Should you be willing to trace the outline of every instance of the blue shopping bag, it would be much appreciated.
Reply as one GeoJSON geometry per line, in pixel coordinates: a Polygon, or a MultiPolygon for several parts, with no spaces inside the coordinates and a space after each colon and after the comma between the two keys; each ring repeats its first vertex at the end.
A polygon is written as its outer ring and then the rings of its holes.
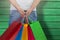
{"type": "Polygon", "coordinates": [[[23,29],[23,25],[22,27],[18,33],[15,40],[21,40],[22,33],[23,29]]]}

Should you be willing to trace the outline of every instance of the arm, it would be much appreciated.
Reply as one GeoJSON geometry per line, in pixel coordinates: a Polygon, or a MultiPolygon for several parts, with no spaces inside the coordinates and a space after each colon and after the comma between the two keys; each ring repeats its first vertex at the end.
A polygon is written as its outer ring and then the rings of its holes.
{"type": "Polygon", "coordinates": [[[17,4],[16,0],[9,0],[12,5],[16,8],[21,15],[22,16],[24,16],[24,10],[20,8],[21,7],[17,4]]]}
{"type": "Polygon", "coordinates": [[[30,6],[30,10],[32,10],[39,4],[40,0],[34,0],[34,1],[31,7],[30,6]]]}
{"type": "Polygon", "coordinates": [[[31,6],[27,11],[27,15],[31,15],[30,14],[33,10],[40,2],[40,0],[34,0],[34,1],[31,6]]]}

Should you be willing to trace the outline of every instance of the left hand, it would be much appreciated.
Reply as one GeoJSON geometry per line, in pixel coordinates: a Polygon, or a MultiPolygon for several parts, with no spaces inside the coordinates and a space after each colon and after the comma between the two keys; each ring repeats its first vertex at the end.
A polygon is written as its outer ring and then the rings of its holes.
{"type": "Polygon", "coordinates": [[[27,9],[26,15],[27,17],[31,14],[32,10],[30,8],[28,11],[27,9]]]}

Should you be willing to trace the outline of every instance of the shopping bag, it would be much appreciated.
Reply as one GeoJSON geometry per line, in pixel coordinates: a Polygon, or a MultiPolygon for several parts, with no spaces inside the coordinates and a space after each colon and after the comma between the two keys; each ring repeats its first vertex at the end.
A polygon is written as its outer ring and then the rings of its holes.
{"type": "Polygon", "coordinates": [[[28,40],[28,27],[27,29],[28,25],[29,24],[24,24],[22,35],[22,36],[21,40],[28,40]]]}
{"type": "Polygon", "coordinates": [[[18,29],[22,27],[22,23],[18,21],[14,21],[8,28],[1,37],[0,40],[9,40],[14,34],[18,29]]]}
{"type": "Polygon", "coordinates": [[[32,21],[32,19],[30,17],[29,19],[31,23],[30,26],[34,35],[35,39],[36,40],[47,40],[46,35],[45,35],[40,23],[38,22],[40,21],[32,21]]]}
{"type": "Polygon", "coordinates": [[[33,33],[29,25],[28,27],[28,40],[35,40],[33,33]]]}
{"type": "Polygon", "coordinates": [[[10,40],[20,40],[21,38],[23,27],[22,25],[22,27],[18,29],[16,33],[12,36],[10,40]]]}
{"type": "Polygon", "coordinates": [[[35,39],[36,40],[47,40],[47,39],[44,33],[40,23],[38,22],[40,21],[35,21],[37,22],[32,22],[34,23],[30,24],[30,26],[33,32],[35,39]]]}
{"type": "Polygon", "coordinates": [[[19,30],[9,39],[11,40],[15,40],[16,37],[19,31],[19,30]]]}
{"type": "MultiPolygon", "coordinates": [[[[12,40],[16,40],[16,38],[18,34],[19,33],[20,33],[19,37],[20,35],[21,37],[21,32],[23,28],[22,26],[21,28],[19,28],[15,34],[9,39],[12,40]]],[[[17,40],[18,40],[18,39],[17,38],[17,40]]]]}
{"type": "Polygon", "coordinates": [[[23,29],[23,25],[22,27],[18,33],[18,34],[15,39],[16,40],[21,40],[22,33],[23,29]]]}

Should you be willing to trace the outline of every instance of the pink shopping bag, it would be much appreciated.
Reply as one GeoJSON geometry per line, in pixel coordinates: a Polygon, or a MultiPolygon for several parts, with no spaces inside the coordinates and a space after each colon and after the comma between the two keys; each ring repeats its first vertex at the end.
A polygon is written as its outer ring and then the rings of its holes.
{"type": "Polygon", "coordinates": [[[33,33],[29,25],[28,27],[28,40],[35,40],[33,33]]]}

